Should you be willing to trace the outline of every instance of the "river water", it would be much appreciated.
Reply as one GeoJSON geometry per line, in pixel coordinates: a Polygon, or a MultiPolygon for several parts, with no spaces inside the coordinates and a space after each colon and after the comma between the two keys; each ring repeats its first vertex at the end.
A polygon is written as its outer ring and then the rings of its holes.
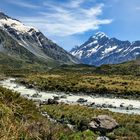
{"type": "Polygon", "coordinates": [[[86,105],[92,107],[96,108],[107,109],[113,112],[125,113],[130,114],[139,114],[140,116],[140,101],[138,100],[123,99],[117,98],[102,97],[84,95],[79,95],[69,94],[69,95],[62,92],[40,92],[35,89],[30,89],[24,86],[18,84],[14,82],[17,79],[13,78],[9,78],[2,81],[0,81],[0,85],[6,88],[10,89],[19,93],[23,96],[29,99],[31,99],[37,101],[43,101],[48,99],[51,98],[53,99],[55,95],[55,97],[62,96],[58,101],[70,104],[78,104],[77,100],[80,98],[87,100],[86,102],[82,103],[82,105],[86,105]],[[33,97],[37,92],[40,95],[37,97],[33,97]],[[92,106],[91,105],[92,103],[92,106]]]}

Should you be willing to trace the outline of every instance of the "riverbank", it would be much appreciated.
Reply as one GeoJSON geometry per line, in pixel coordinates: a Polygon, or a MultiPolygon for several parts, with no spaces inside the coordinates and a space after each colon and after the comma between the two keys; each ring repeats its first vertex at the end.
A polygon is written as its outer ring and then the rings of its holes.
{"type": "Polygon", "coordinates": [[[99,96],[83,95],[67,94],[63,92],[42,92],[35,89],[28,88],[22,85],[15,83],[16,78],[9,78],[0,82],[0,85],[4,87],[14,91],[19,92],[22,96],[35,101],[40,102],[47,101],[48,99],[52,99],[57,98],[57,101],[60,102],[68,104],[74,104],[72,105],[78,104],[90,107],[90,108],[107,109],[111,111],[116,112],[130,114],[140,114],[140,101],[138,100],[123,99],[117,98],[112,98],[99,96]],[[80,98],[81,100],[81,101],[79,100],[80,98]]]}
{"type": "Polygon", "coordinates": [[[129,75],[100,75],[84,73],[85,74],[80,73],[65,72],[54,72],[56,73],[49,71],[51,72],[44,73],[30,74],[24,77],[17,80],[17,82],[22,84],[26,86],[27,87],[33,87],[38,89],[39,90],[44,91],[63,92],[68,93],[72,93],[76,95],[81,94],[94,96],[98,95],[113,98],[118,97],[116,98],[133,99],[140,100],[140,78],[135,76],[129,75]]]}

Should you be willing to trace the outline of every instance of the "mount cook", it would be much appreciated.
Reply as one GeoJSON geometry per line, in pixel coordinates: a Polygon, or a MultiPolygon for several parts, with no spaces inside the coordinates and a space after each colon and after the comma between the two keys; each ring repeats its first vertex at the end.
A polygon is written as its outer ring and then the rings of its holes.
{"type": "Polygon", "coordinates": [[[126,61],[135,60],[140,54],[140,41],[131,42],[127,41],[122,41],[115,38],[109,38],[106,34],[102,32],[98,32],[93,36],[90,37],[88,41],[86,41],[83,45],[73,48],[70,52],[71,54],[81,60],[83,63],[91,65],[99,66],[105,64],[116,64],[121,63],[126,61]]]}

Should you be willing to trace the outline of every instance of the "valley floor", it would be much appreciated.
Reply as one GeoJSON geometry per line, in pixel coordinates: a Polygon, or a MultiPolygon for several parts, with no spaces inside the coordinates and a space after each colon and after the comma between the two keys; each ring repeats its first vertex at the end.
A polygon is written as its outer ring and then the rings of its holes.
{"type": "Polygon", "coordinates": [[[0,119],[0,123],[2,127],[0,127],[0,139],[7,140],[12,137],[13,140],[20,139],[29,140],[31,139],[42,140],[96,140],[98,136],[104,135],[99,131],[94,131],[89,129],[88,126],[93,117],[97,117],[99,115],[107,115],[112,117],[118,122],[119,126],[115,129],[110,132],[106,132],[105,136],[112,140],[139,140],[140,136],[140,78],[138,75],[104,74],[95,73],[94,68],[92,67],[81,68],[80,69],[78,65],[77,68],[70,68],[52,69],[47,72],[36,72],[14,71],[8,71],[4,72],[4,74],[0,76],[0,119]],[[48,99],[52,99],[50,104],[48,104],[48,99]],[[17,77],[15,78],[8,78],[10,77],[17,77]]]}
{"type": "MultiPolygon", "coordinates": [[[[36,108],[34,103],[38,100],[34,102],[25,98],[27,94],[32,94],[28,91],[34,90],[32,89],[26,90],[26,87],[21,86],[14,83],[14,79],[5,80],[5,87],[12,89],[20,89],[21,95],[24,97],[21,97],[16,93],[1,87],[0,88],[0,92],[1,96],[0,101],[0,106],[1,104],[0,110],[2,114],[0,121],[2,127],[0,127],[0,136],[2,140],[7,140],[11,138],[15,139],[23,139],[28,140],[33,139],[40,140],[38,139],[47,140],[96,140],[101,134],[97,131],[92,131],[88,129],[87,124],[91,121],[93,117],[100,115],[107,115],[111,116],[119,123],[119,127],[111,132],[106,132],[106,136],[112,140],[118,139],[119,140],[139,140],[140,134],[140,115],[115,113],[111,112],[108,110],[104,110],[100,109],[90,108],[76,104],[65,104],[60,103],[60,104],[41,105],[36,108]],[[8,83],[9,80],[12,83],[8,83]],[[47,117],[51,117],[51,119],[47,117]]],[[[3,84],[3,82],[0,83],[3,84]]]]}

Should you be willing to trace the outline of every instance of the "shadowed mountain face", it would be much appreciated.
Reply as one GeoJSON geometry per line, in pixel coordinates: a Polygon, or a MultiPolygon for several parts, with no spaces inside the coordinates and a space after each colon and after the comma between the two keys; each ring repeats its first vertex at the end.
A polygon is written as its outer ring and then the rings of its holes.
{"type": "Polygon", "coordinates": [[[89,40],[82,45],[78,47],[72,49],[70,52],[73,56],[75,56],[80,59],[83,63],[93,65],[99,66],[105,64],[114,64],[121,63],[126,61],[135,60],[140,54],[140,41],[131,42],[127,41],[122,41],[115,38],[109,38],[108,36],[101,32],[98,32],[93,36],[89,38],[89,40]]]}
{"type": "Polygon", "coordinates": [[[30,61],[31,62],[33,61],[38,63],[42,62],[48,65],[51,63],[52,65],[52,63],[56,65],[65,64],[70,64],[77,63],[80,61],[73,56],[47,38],[38,30],[32,27],[26,26],[22,23],[19,21],[15,19],[13,19],[1,12],[0,13],[0,52],[1,56],[6,55],[8,55],[8,57],[11,57],[18,60],[30,61]]]}

